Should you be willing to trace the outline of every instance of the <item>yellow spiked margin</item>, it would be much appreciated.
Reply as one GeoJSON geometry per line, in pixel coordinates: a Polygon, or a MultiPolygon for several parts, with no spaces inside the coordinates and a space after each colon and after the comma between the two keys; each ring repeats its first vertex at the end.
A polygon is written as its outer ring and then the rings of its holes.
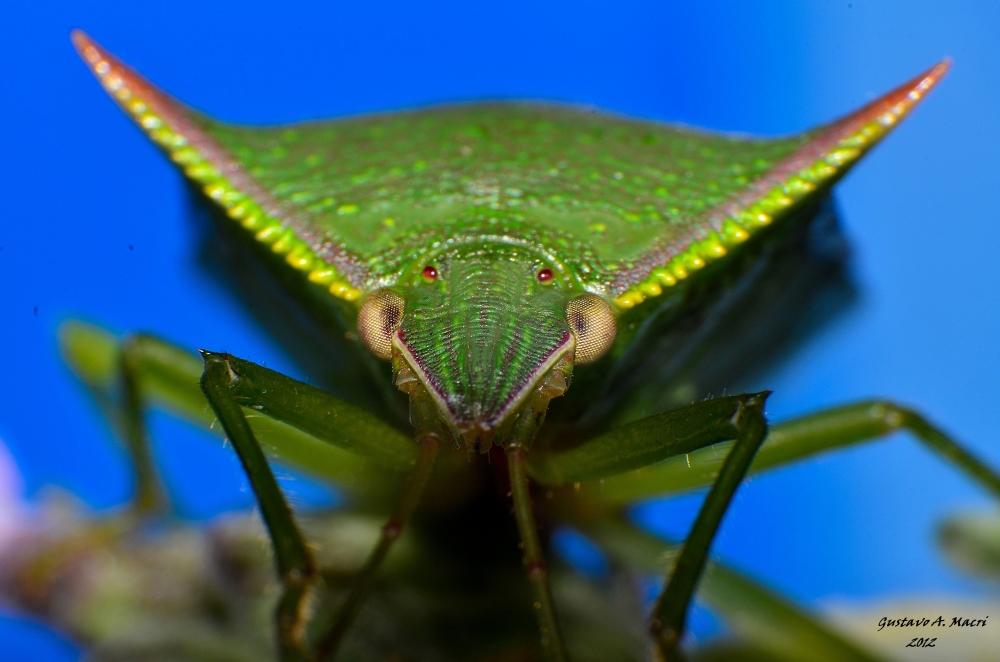
{"type": "Polygon", "coordinates": [[[333,296],[352,302],[360,300],[361,291],[346,279],[335,266],[323,260],[303,241],[296,236],[279,204],[249,178],[238,163],[227,154],[190,119],[191,112],[117,59],[78,29],[72,33],[72,40],[81,56],[109,94],[156,144],[162,148],[175,163],[182,167],[186,176],[201,186],[206,195],[224,209],[227,215],[253,234],[257,240],[269,246],[275,253],[283,255],[289,265],[308,274],[309,280],[326,288],[333,296]]]}
{"type": "Polygon", "coordinates": [[[709,263],[725,255],[730,248],[745,241],[756,231],[770,224],[786,210],[819,188],[832,183],[893,128],[947,72],[951,62],[945,60],[877,100],[825,128],[767,175],[744,192],[709,216],[709,224],[715,229],[664,264],[651,269],[647,276],[615,298],[614,302],[620,309],[630,309],[648,298],[657,296],[709,263]]]}

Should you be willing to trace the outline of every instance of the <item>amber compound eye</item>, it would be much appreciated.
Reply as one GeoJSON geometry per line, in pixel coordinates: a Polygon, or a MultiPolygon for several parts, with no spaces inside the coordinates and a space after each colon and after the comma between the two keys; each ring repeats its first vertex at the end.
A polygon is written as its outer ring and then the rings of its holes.
{"type": "Polygon", "coordinates": [[[595,361],[605,354],[611,346],[616,336],[616,322],[610,306],[601,298],[592,294],[585,294],[570,301],[567,307],[567,318],[575,338],[576,344],[574,362],[577,366],[595,361]]]}
{"type": "Polygon", "coordinates": [[[357,320],[358,333],[366,346],[371,352],[380,358],[385,360],[392,359],[392,336],[399,327],[402,319],[404,308],[404,300],[399,294],[392,290],[382,289],[374,292],[366,298],[359,312],[357,320]]]}

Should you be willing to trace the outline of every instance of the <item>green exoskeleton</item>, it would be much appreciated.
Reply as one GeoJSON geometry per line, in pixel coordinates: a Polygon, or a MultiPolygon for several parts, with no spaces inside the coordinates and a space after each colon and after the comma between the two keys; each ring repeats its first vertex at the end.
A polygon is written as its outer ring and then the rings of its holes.
{"type": "MultiPolygon", "coordinates": [[[[270,128],[251,128],[219,123],[176,102],[78,31],[73,41],[101,84],[213,205],[221,237],[234,247],[236,268],[261,273],[324,331],[336,349],[337,396],[229,355],[203,351],[201,360],[152,336],[137,336],[118,347],[87,326],[69,327],[63,337],[70,360],[95,389],[121,388],[116,417],[140,470],[138,507],[153,512],[164,502],[149,455],[142,412],[151,400],[205,425],[218,421],[246,468],[271,539],[283,591],[275,609],[281,660],[332,659],[377,580],[379,567],[423,502],[425,530],[455,515],[484,497],[511,497],[545,660],[569,660],[557,612],[537,519],[571,522],[623,560],[650,559],[649,542],[621,519],[621,508],[637,499],[705,485],[711,488],[649,620],[657,656],[679,660],[687,608],[700,580],[704,591],[745,596],[750,589],[723,569],[705,564],[711,542],[735,491],[747,473],[905,428],[998,496],[1000,478],[915,413],[888,402],[863,402],[770,427],[763,413],[767,392],[690,402],[701,393],[682,388],[705,359],[742,361],[739,333],[787,316],[819,274],[808,250],[809,236],[828,219],[829,188],[867,151],[891,130],[947,72],[944,62],[843,119],[797,136],[765,140],[715,134],[555,105],[503,103],[452,106],[270,128]],[[391,512],[371,556],[337,600],[323,592],[315,558],[269,468],[265,453],[339,483],[361,505],[389,496],[391,512]]],[[[810,641],[844,659],[873,659],[820,626],[804,626],[810,641]]],[[[471,543],[468,556],[497,553],[471,543]]],[[[786,657],[797,649],[779,636],[786,657]]]]}

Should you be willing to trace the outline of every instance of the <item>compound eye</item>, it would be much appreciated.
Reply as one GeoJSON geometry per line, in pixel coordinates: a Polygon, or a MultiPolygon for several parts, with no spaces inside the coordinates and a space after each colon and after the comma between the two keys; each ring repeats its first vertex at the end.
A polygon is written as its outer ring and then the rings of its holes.
{"type": "Polygon", "coordinates": [[[570,301],[567,307],[567,318],[575,338],[576,344],[574,362],[577,366],[595,361],[605,354],[611,346],[616,336],[616,322],[610,306],[601,298],[592,294],[586,294],[570,301]]]}
{"type": "Polygon", "coordinates": [[[392,355],[392,336],[399,327],[402,319],[404,308],[404,300],[397,292],[387,289],[382,289],[374,292],[366,298],[359,312],[357,320],[358,333],[368,349],[379,358],[386,360],[390,359],[392,355]]]}

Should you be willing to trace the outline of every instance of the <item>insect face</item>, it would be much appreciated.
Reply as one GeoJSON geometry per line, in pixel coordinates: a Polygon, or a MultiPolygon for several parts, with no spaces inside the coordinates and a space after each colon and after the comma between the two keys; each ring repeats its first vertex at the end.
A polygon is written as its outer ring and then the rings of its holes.
{"type": "Polygon", "coordinates": [[[558,265],[549,265],[544,257],[520,247],[486,242],[433,257],[434,279],[427,278],[427,267],[419,267],[414,277],[402,280],[398,290],[378,290],[367,298],[358,317],[358,329],[367,346],[379,357],[388,358],[395,348],[439,406],[442,417],[474,450],[486,452],[500,428],[561,360],[575,358],[580,362],[592,362],[607,350],[614,338],[614,317],[608,304],[595,295],[582,294],[557,276],[558,265]]]}

